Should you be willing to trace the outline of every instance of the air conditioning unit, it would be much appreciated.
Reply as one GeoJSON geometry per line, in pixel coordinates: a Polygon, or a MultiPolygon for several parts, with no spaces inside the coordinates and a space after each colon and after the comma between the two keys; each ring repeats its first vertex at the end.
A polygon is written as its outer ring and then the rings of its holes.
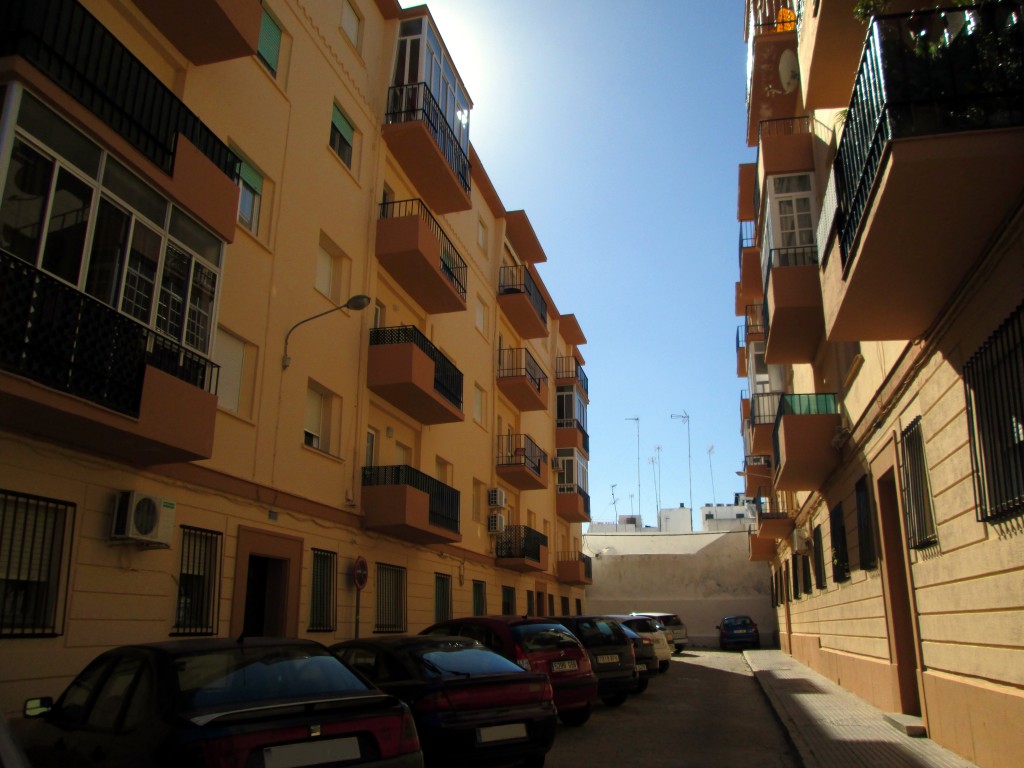
{"type": "Polygon", "coordinates": [[[556,472],[560,471],[561,467],[561,462],[559,457],[556,456],[551,458],[551,469],[556,472]]]}
{"type": "Polygon", "coordinates": [[[506,522],[504,514],[498,513],[490,513],[487,520],[488,533],[493,534],[499,533],[505,530],[506,522]]]}
{"type": "Polygon", "coordinates": [[[170,547],[175,521],[176,505],[174,501],[158,498],[134,491],[126,491],[118,494],[115,501],[110,539],[116,542],[132,542],[144,544],[153,547],[170,547]]]}
{"type": "Polygon", "coordinates": [[[802,528],[795,528],[792,534],[791,546],[794,553],[801,554],[805,554],[811,551],[812,547],[812,542],[806,530],[802,528]]]}
{"type": "Polygon", "coordinates": [[[505,490],[501,488],[490,488],[488,491],[488,506],[491,508],[505,508],[507,505],[507,499],[505,490]]]}

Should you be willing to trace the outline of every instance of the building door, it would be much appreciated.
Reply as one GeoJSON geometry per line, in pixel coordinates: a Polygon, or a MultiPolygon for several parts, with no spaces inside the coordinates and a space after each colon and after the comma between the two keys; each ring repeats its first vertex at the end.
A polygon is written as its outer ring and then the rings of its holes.
{"type": "Polygon", "coordinates": [[[299,538],[239,525],[231,605],[230,636],[296,636],[299,627],[300,579],[305,542],[299,538]]]}
{"type": "Polygon", "coordinates": [[[268,636],[280,637],[286,635],[286,596],[283,591],[287,581],[288,562],[281,559],[249,554],[248,563],[243,631],[247,637],[268,636]]]}

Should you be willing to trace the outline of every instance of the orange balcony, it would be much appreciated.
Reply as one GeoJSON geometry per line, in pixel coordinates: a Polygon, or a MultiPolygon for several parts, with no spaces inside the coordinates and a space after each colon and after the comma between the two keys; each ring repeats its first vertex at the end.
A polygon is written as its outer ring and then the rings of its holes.
{"type": "Polygon", "coordinates": [[[748,534],[749,555],[748,560],[752,562],[769,562],[773,560],[775,556],[775,543],[773,540],[759,537],[757,534],[748,534]]]}
{"type": "Polygon", "coordinates": [[[820,489],[839,461],[839,452],[832,446],[841,424],[834,394],[809,394],[805,395],[785,394],[780,400],[773,433],[775,475],[774,488],[778,491],[811,491],[820,489]]]}
{"type": "Polygon", "coordinates": [[[522,434],[498,435],[497,461],[496,474],[518,490],[534,490],[547,488],[549,480],[549,461],[547,453],[540,449],[528,435],[522,434]]]}
{"type": "Polygon", "coordinates": [[[757,538],[773,542],[776,540],[783,540],[790,536],[795,526],[795,521],[784,507],[772,500],[761,503],[767,506],[759,506],[757,510],[757,538]]]}
{"type": "Polygon", "coordinates": [[[759,303],[746,306],[745,313],[745,328],[744,337],[747,344],[757,341],[764,341],[766,337],[766,320],[763,303],[759,303]]]}
{"type": "Polygon", "coordinates": [[[495,554],[497,565],[507,569],[522,572],[543,572],[548,570],[548,537],[532,528],[522,525],[511,525],[495,537],[495,554]]]}
{"type": "Polygon", "coordinates": [[[744,425],[744,428],[741,428],[741,434],[744,434],[745,429],[745,425],[749,423],[751,407],[749,393],[746,389],[741,392],[741,424],[744,425]]]}
{"type": "Polygon", "coordinates": [[[136,4],[165,37],[194,64],[203,65],[253,55],[256,51],[262,19],[262,5],[255,0],[181,0],[171,3],[161,0],[134,0],[136,4]]]}
{"type": "Polygon", "coordinates": [[[412,325],[371,329],[368,362],[367,384],[369,389],[424,425],[464,421],[462,409],[463,374],[412,325]]]}
{"type": "Polygon", "coordinates": [[[747,3],[748,9],[746,40],[748,47],[747,118],[747,146],[756,146],[758,126],[761,121],[794,115],[799,105],[800,81],[799,65],[796,54],[796,18],[788,0],[753,0],[747,3]]]}
{"type": "Polygon", "coordinates": [[[576,393],[584,400],[589,402],[589,380],[583,369],[582,363],[575,356],[561,356],[556,359],[556,386],[575,386],[576,393]]]}
{"type": "Polygon", "coordinates": [[[589,494],[575,483],[565,483],[559,482],[557,486],[556,505],[556,514],[568,523],[587,523],[591,521],[591,507],[589,494]]]}
{"type": "Polygon", "coordinates": [[[764,286],[761,269],[760,258],[760,250],[756,245],[757,240],[754,232],[755,222],[751,220],[740,221],[739,248],[739,270],[740,278],[737,289],[737,315],[744,315],[746,306],[756,304],[762,301],[764,293],[764,286]]]}
{"type": "Polygon", "coordinates": [[[558,552],[556,562],[556,576],[561,583],[584,586],[593,584],[592,573],[592,561],[590,557],[580,552],[558,552]]]}
{"type": "Polygon", "coordinates": [[[555,443],[557,449],[575,449],[589,459],[589,436],[581,423],[576,418],[561,418],[556,420],[556,434],[555,443]]]}
{"type": "Polygon", "coordinates": [[[816,246],[773,248],[769,253],[766,303],[768,308],[768,332],[765,347],[765,362],[771,364],[812,363],[824,335],[821,289],[816,246]]]}
{"type": "Polygon", "coordinates": [[[751,455],[745,457],[744,466],[744,491],[745,495],[752,498],[758,496],[760,489],[771,488],[772,478],[771,456],[767,455],[751,455]]]}
{"type": "Polygon", "coordinates": [[[365,517],[364,524],[366,528],[405,540],[421,544],[456,543],[462,540],[459,522],[460,492],[409,466],[395,466],[364,467],[362,473],[362,505],[365,517]]]}
{"type": "Polygon", "coordinates": [[[772,438],[777,410],[782,396],[781,393],[756,393],[752,396],[751,405],[750,430],[750,445],[751,455],[761,455],[770,454],[772,450],[772,438]]]}
{"type": "Polygon", "coordinates": [[[736,359],[737,363],[736,372],[737,377],[743,378],[748,376],[748,361],[745,335],[746,329],[746,325],[741,325],[737,327],[736,340],[736,359]]]}
{"type": "Polygon", "coordinates": [[[434,314],[466,310],[466,292],[467,270],[466,264],[440,225],[419,199],[385,203],[381,207],[381,217],[377,222],[376,255],[381,264],[398,283],[428,312],[434,314]]]}
{"type": "MultiPolygon", "coordinates": [[[[755,193],[758,208],[762,208],[768,199],[768,191],[764,187],[771,176],[814,171],[815,165],[813,149],[815,135],[819,134],[831,141],[831,130],[811,117],[786,116],[762,121],[758,127],[757,175],[755,193]]],[[[759,226],[758,231],[763,232],[764,212],[756,209],[755,213],[759,226]]]]}
{"type": "Polygon", "coordinates": [[[526,340],[548,336],[547,313],[547,304],[540,289],[526,265],[501,266],[499,278],[498,303],[518,334],[526,340]]]}
{"type": "Polygon", "coordinates": [[[738,166],[738,174],[737,220],[741,222],[755,220],[757,215],[754,204],[757,167],[757,163],[745,163],[738,166]]]}
{"type": "Polygon", "coordinates": [[[530,411],[547,410],[549,397],[548,378],[527,348],[506,348],[499,350],[497,381],[498,389],[521,411],[530,411]]]}

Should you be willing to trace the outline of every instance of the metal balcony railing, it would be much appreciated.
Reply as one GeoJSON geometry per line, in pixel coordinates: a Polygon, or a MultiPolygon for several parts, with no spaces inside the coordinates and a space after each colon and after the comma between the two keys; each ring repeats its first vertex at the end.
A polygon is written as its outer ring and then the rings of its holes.
{"type": "Polygon", "coordinates": [[[745,336],[748,340],[751,336],[763,335],[766,331],[764,303],[756,303],[758,304],[746,305],[746,324],[745,336]]]}
{"type": "Polygon", "coordinates": [[[569,551],[561,551],[556,554],[557,562],[580,562],[584,564],[584,574],[587,579],[592,579],[592,558],[581,552],[569,551]]]}
{"type": "Polygon", "coordinates": [[[464,301],[466,299],[467,265],[444,231],[422,200],[416,199],[387,202],[380,204],[380,219],[402,218],[412,216],[417,216],[425,221],[429,228],[440,244],[440,261],[439,266],[443,274],[464,301]]]}
{"type": "Polygon", "coordinates": [[[827,415],[838,414],[836,395],[831,393],[815,394],[787,394],[781,394],[774,422],[773,435],[773,463],[777,470],[780,465],[779,433],[782,418],[787,415],[827,415]]]}
{"type": "Polygon", "coordinates": [[[774,424],[782,395],[782,393],[776,392],[771,392],[769,393],[755,393],[751,401],[751,425],[755,425],[774,424]]]}
{"type": "Polygon", "coordinates": [[[470,166],[467,155],[426,83],[421,82],[412,84],[393,86],[389,89],[388,100],[388,109],[385,118],[387,125],[420,120],[424,124],[466,193],[470,193],[470,166]]]}
{"type": "Polygon", "coordinates": [[[559,429],[575,429],[579,431],[582,436],[582,440],[583,450],[589,454],[589,435],[583,423],[578,419],[573,417],[569,418],[560,418],[556,420],[556,427],[559,429]]]}
{"type": "Polygon", "coordinates": [[[747,44],[746,92],[748,113],[750,104],[754,56],[754,41],[759,35],[781,33],[793,31],[796,25],[796,14],[793,8],[793,0],[752,0],[748,4],[749,11],[746,24],[745,37],[747,44]]]}
{"type": "Polygon", "coordinates": [[[541,473],[541,467],[548,462],[548,454],[540,448],[527,434],[511,434],[509,435],[499,435],[497,439],[497,465],[502,466],[523,466],[531,470],[539,477],[541,473]]]}
{"type": "Polygon", "coordinates": [[[362,486],[390,486],[399,485],[408,486],[428,494],[428,519],[431,524],[456,533],[460,532],[460,492],[414,468],[406,465],[362,467],[362,486]]]}
{"type": "Polygon", "coordinates": [[[841,215],[839,223],[840,253],[844,270],[848,270],[854,244],[879,168],[892,139],[954,132],[1024,125],[1024,15],[1021,2],[1002,2],[875,17],[869,26],[834,167],[841,215]]]}
{"type": "Polygon", "coordinates": [[[531,274],[525,265],[517,265],[515,266],[501,266],[499,276],[499,295],[519,293],[526,293],[545,326],[547,325],[547,304],[531,274]]]}
{"type": "Polygon", "coordinates": [[[588,386],[589,388],[588,378],[579,362],[575,357],[569,356],[561,356],[556,359],[556,378],[561,379],[575,379],[583,392],[589,394],[588,386]]]}
{"type": "Polygon", "coordinates": [[[742,269],[742,260],[743,250],[754,247],[756,243],[756,220],[741,220],[739,223],[738,257],[740,269],[742,269]]]}
{"type": "Polygon", "coordinates": [[[0,368],[15,374],[130,416],[138,416],[146,365],[151,365],[183,381],[216,394],[220,366],[127,316],[4,251],[0,251],[0,368]]]}
{"type": "Polygon", "coordinates": [[[538,531],[524,525],[513,525],[508,527],[496,536],[495,557],[500,558],[523,558],[537,562],[541,562],[541,547],[548,547],[548,537],[538,531]]]}
{"type": "MultiPolygon", "coordinates": [[[[818,251],[816,245],[804,245],[769,249],[766,262],[765,285],[765,293],[767,297],[769,291],[771,276],[773,268],[781,268],[803,266],[816,266],[818,262],[818,251]]],[[[767,300],[763,304],[763,318],[766,334],[770,326],[770,321],[767,300]]]]}
{"type": "Polygon", "coordinates": [[[499,350],[498,367],[498,378],[525,376],[539,393],[542,384],[548,378],[527,348],[504,348],[499,350]]]}
{"type": "Polygon", "coordinates": [[[434,386],[436,391],[453,405],[461,410],[463,401],[463,373],[415,327],[406,325],[371,329],[369,345],[400,344],[413,343],[435,363],[434,386]]]}
{"type": "Polygon", "coordinates": [[[0,56],[20,56],[37,68],[166,173],[172,175],[178,133],[182,134],[234,182],[237,178],[240,159],[110,32],[76,0],[9,0],[0,5],[0,56]]]}

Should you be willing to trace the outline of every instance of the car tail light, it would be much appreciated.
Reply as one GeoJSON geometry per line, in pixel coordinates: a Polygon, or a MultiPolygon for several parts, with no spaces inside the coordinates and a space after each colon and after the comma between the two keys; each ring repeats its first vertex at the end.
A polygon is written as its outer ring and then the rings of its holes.
{"type": "Polygon", "coordinates": [[[403,714],[401,725],[399,742],[398,747],[398,754],[406,754],[420,751],[421,747],[412,713],[407,709],[403,714]]]}
{"type": "Polygon", "coordinates": [[[522,668],[527,671],[532,671],[533,668],[529,658],[517,643],[513,648],[514,657],[513,661],[522,668]]]}
{"type": "Polygon", "coordinates": [[[581,653],[577,660],[578,662],[578,670],[582,673],[592,673],[593,670],[589,655],[585,653],[581,653]]]}
{"type": "Polygon", "coordinates": [[[553,700],[553,689],[549,679],[542,683],[541,692],[541,701],[549,701],[553,700]]]}
{"type": "Polygon", "coordinates": [[[653,645],[653,641],[649,638],[645,637],[641,637],[641,644],[646,646],[647,645],[653,645]]]}
{"type": "Polygon", "coordinates": [[[421,712],[445,712],[454,709],[453,704],[444,691],[435,691],[418,699],[415,704],[416,709],[421,712]]]}

